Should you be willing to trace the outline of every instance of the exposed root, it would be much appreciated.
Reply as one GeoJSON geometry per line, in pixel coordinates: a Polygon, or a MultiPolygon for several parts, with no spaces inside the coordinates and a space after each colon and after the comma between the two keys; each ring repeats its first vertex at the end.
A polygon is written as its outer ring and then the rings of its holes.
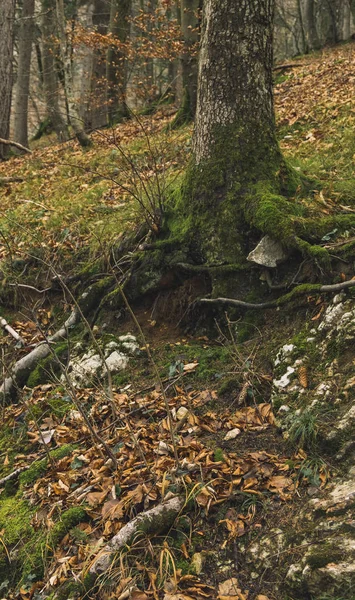
{"type": "Polygon", "coordinates": [[[224,304],[249,309],[260,309],[275,308],[283,305],[292,300],[296,297],[308,293],[321,293],[338,292],[355,286],[355,278],[341,283],[329,285],[309,284],[303,284],[295,288],[289,293],[273,301],[262,303],[252,303],[230,298],[205,298],[198,300],[199,303],[210,304],[224,304]]]}

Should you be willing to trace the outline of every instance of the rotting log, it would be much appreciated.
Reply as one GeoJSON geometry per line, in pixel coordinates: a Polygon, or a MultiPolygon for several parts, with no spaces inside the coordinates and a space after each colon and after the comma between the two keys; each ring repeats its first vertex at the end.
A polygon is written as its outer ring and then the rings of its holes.
{"type": "Polygon", "coordinates": [[[153,508],[141,513],[123,527],[109,542],[101,551],[92,565],[89,570],[89,574],[95,577],[105,572],[109,569],[116,554],[125,547],[129,545],[139,533],[152,534],[158,534],[169,529],[182,509],[185,503],[185,498],[178,496],[173,496],[153,508]]]}

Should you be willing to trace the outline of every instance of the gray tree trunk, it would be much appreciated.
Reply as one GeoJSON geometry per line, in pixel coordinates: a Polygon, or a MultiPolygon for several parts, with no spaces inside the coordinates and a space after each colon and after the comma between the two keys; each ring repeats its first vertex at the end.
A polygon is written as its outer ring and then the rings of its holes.
{"type": "MultiPolygon", "coordinates": [[[[219,150],[230,140],[230,132],[233,132],[233,145],[240,146],[244,154],[248,156],[249,166],[230,163],[229,171],[242,170],[243,180],[254,165],[258,164],[262,157],[262,163],[269,164],[269,157],[279,152],[275,136],[272,75],[273,59],[272,46],[273,0],[241,0],[237,3],[233,0],[206,0],[205,5],[202,40],[200,54],[197,109],[194,142],[194,153],[197,166],[215,159],[220,160],[219,150]]],[[[231,157],[225,157],[225,171],[231,157]]]]}
{"type": "Polygon", "coordinates": [[[73,82],[72,59],[72,51],[71,38],[66,28],[66,21],[64,9],[64,0],[57,0],[57,16],[59,29],[60,51],[64,74],[64,84],[68,105],[70,122],[76,137],[82,147],[86,147],[91,145],[90,137],[85,132],[83,120],[80,115],[78,104],[74,91],[73,82]]]}
{"type": "Polygon", "coordinates": [[[18,54],[18,62],[16,91],[14,133],[14,140],[28,148],[28,108],[30,81],[30,73],[32,46],[34,26],[33,15],[34,17],[35,0],[23,0],[23,6],[21,16],[19,33],[18,54]]]}
{"type": "MultiPolygon", "coordinates": [[[[9,139],[9,131],[11,107],[13,76],[13,40],[14,22],[15,0],[1,0],[0,3],[0,138],[9,139]]],[[[0,159],[6,158],[7,148],[5,145],[0,144],[0,159]]]]}
{"type": "Polygon", "coordinates": [[[198,94],[193,143],[193,157],[184,181],[182,207],[195,244],[199,249],[202,262],[217,263],[238,263],[245,260],[245,223],[244,216],[247,205],[261,193],[259,186],[280,193],[280,174],[283,162],[275,134],[272,73],[273,63],[272,41],[274,0],[206,0],[204,6],[198,80],[198,94]]]}
{"type": "Polygon", "coordinates": [[[108,90],[107,94],[108,100],[108,117],[109,123],[119,122],[122,118],[127,117],[129,113],[126,102],[127,73],[126,64],[126,54],[123,46],[126,42],[129,36],[130,30],[129,18],[131,14],[132,0],[112,0],[111,5],[109,31],[118,44],[110,46],[107,53],[107,78],[108,90]]]}
{"type": "Polygon", "coordinates": [[[56,38],[58,34],[56,20],[55,0],[42,0],[42,22],[41,26],[42,40],[43,87],[46,105],[47,117],[57,135],[59,141],[65,141],[69,139],[69,135],[67,123],[60,108],[59,99],[58,77],[57,72],[56,57],[58,53],[56,38]]]}
{"type": "MultiPolygon", "coordinates": [[[[95,48],[93,52],[93,61],[90,85],[90,104],[88,108],[87,122],[90,128],[93,129],[107,125],[107,91],[106,68],[106,52],[100,48],[95,48]]],[[[94,0],[93,26],[96,32],[102,35],[106,35],[108,31],[110,7],[106,0],[94,0]]]]}
{"type": "Polygon", "coordinates": [[[198,70],[197,45],[199,37],[199,12],[200,0],[181,0],[181,28],[184,44],[184,50],[181,57],[182,77],[183,93],[181,106],[172,125],[173,128],[183,124],[194,119],[196,111],[197,99],[197,84],[198,70]]]}
{"type": "Polygon", "coordinates": [[[316,25],[315,12],[315,0],[305,0],[305,21],[308,46],[310,50],[316,50],[321,47],[316,25]]]}

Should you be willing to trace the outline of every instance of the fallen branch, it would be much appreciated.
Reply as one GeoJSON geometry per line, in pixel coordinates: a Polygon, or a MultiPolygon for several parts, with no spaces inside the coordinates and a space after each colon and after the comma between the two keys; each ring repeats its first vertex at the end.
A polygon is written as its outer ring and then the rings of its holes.
{"type": "Polygon", "coordinates": [[[114,555],[126,546],[129,545],[138,533],[153,534],[158,534],[169,529],[182,509],[185,502],[184,498],[174,495],[157,506],[147,511],[141,513],[121,529],[102,550],[89,570],[90,574],[96,576],[108,570],[114,558],[114,555]]]}
{"type": "Polygon", "coordinates": [[[18,342],[24,347],[25,343],[23,339],[7,322],[4,318],[0,318],[0,324],[2,328],[6,331],[18,342]]]}
{"type": "Polygon", "coordinates": [[[9,146],[13,146],[27,153],[32,153],[32,151],[28,148],[17,142],[12,140],[6,140],[2,138],[0,138],[0,144],[9,145],[9,146]]]}
{"type": "Polygon", "coordinates": [[[0,177],[0,185],[5,185],[9,183],[22,182],[24,181],[24,179],[20,177],[0,177]]]}
{"type": "Polygon", "coordinates": [[[0,388],[0,396],[6,397],[10,395],[14,392],[14,388],[18,387],[22,387],[25,385],[30,374],[40,361],[47,357],[51,353],[50,345],[67,338],[68,330],[74,326],[79,320],[79,313],[75,308],[69,317],[58,331],[48,338],[48,342],[42,342],[37,346],[28,354],[16,362],[12,370],[11,376],[5,379],[0,388]]]}
{"type": "Polygon", "coordinates": [[[207,304],[226,304],[243,308],[252,309],[260,309],[275,308],[281,306],[291,300],[300,295],[305,294],[319,293],[338,292],[351,287],[355,287],[355,278],[338,284],[326,285],[301,285],[295,288],[289,293],[273,301],[262,303],[252,303],[230,298],[204,298],[197,301],[197,302],[207,304]]]}
{"type": "Polygon", "coordinates": [[[298,68],[308,66],[308,65],[301,63],[285,63],[280,65],[276,65],[273,67],[273,71],[282,70],[292,68],[298,68]]]}
{"type": "Polygon", "coordinates": [[[0,479],[0,486],[2,486],[7,482],[12,480],[18,477],[18,475],[27,470],[31,467],[33,463],[30,465],[20,467],[8,475],[0,479]]]}

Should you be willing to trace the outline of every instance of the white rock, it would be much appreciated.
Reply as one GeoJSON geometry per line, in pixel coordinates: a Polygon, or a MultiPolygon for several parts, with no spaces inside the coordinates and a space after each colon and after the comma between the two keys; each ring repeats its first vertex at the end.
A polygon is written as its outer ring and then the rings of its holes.
{"type": "Polygon", "coordinates": [[[285,389],[291,382],[291,381],[290,377],[295,373],[295,369],[292,367],[288,367],[286,372],[279,380],[275,380],[273,381],[273,385],[278,389],[285,389]]]}
{"type": "Polygon", "coordinates": [[[225,441],[228,441],[234,439],[239,435],[240,435],[241,431],[239,428],[235,428],[227,432],[227,433],[224,438],[225,441]]]}
{"type": "Polygon", "coordinates": [[[110,372],[116,372],[122,370],[123,370],[127,367],[129,360],[129,359],[126,355],[115,350],[112,354],[106,358],[106,365],[110,372]]]}
{"type": "Polygon", "coordinates": [[[119,347],[118,343],[114,341],[110,341],[105,347],[105,352],[104,350],[105,357],[109,356],[111,353],[119,347]]]}
{"type": "Polygon", "coordinates": [[[287,255],[279,242],[266,235],[261,240],[255,249],[248,255],[247,260],[266,267],[274,268],[281,263],[287,259],[287,255]]]}
{"type": "Polygon", "coordinates": [[[278,412],[279,413],[286,413],[290,411],[290,407],[287,405],[283,405],[279,407],[278,412]]]}
{"type": "Polygon", "coordinates": [[[187,408],[183,406],[181,406],[176,413],[176,416],[177,420],[182,420],[188,412],[189,412],[187,408]]]}

